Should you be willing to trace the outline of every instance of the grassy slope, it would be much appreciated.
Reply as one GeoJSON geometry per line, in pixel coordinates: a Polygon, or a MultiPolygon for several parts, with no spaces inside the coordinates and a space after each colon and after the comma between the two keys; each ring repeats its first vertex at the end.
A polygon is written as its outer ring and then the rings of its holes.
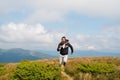
{"type": "Polygon", "coordinates": [[[120,73],[120,57],[86,57],[82,58],[75,58],[69,59],[69,61],[67,62],[69,62],[65,69],[65,72],[72,77],[73,77],[74,80],[120,80],[120,75],[119,77],[120,73]],[[76,70],[76,66],[77,66],[81,64],[92,64],[93,63],[104,63],[102,64],[106,63],[109,64],[113,64],[117,67],[115,67],[116,69],[115,73],[107,74],[99,74],[87,73],[79,72],[76,70]],[[108,78],[112,78],[113,79],[108,79],[108,78]]]}
{"type": "MultiPolygon", "coordinates": [[[[95,63],[93,62],[103,63],[107,63],[116,65],[116,68],[118,72],[117,76],[118,74],[119,76],[120,70],[120,57],[84,57],[82,58],[70,58],[68,61],[68,63],[65,69],[65,70],[64,74],[62,71],[62,75],[64,75],[60,77],[62,77],[62,80],[69,80],[71,77],[71,80],[74,79],[74,80],[77,79],[75,80],[80,80],[80,78],[78,79],[78,77],[83,76],[84,76],[84,78],[86,80],[93,80],[92,75],[89,73],[84,73],[86,74],[82,73],[79,73],[75,72],[75,69],[76,65],[82,64],[95,63]]],[[[12,73],[16,68],[19,63],[9,63],[7,64],[3,65],[5,66],[0,66],[6,70],[5,74],[4,74],[0,76],[0,80],[6,80],[10,77],[12,73]]],[[[58,66],[58,59],[53,59],[49,60],[45,59],[47,60],[37,60],[33,62],[39,63],[43,62],[47,64],[55,64],[53,65],[58,66]]],[[[103,80],[108,80],[105,78],[107,77],[103,78],[103,80]]],[[[115,79],[118,80],[120,79],[115,79]]],[[[113,75],[114,77],[114,74],[113,75]]],[[[82,79],[81,79],[82,80],[83,78],[82,79]]]]}

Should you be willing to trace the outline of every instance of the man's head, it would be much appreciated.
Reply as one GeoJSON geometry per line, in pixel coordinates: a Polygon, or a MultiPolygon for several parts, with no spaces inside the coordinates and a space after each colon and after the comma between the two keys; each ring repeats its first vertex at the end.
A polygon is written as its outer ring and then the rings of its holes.
{"type": "Polygon", "coordinates": [[[64,35],[61,39],[61,42],[64,43],[66,42],[66,37],[64,35]]]}

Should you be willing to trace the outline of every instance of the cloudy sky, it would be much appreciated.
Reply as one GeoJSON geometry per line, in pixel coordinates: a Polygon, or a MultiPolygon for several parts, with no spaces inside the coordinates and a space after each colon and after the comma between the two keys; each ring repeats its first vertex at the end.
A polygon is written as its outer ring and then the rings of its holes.
{"type": "Polygon", "coordinates": [[[74,47],[77,50],[89,50],[110,51],[115,51],[120,52],[120,0],[0,0],[0,48],[6,49],[13,48],[20,48],[38,50],[56,50],[57,44],[59,43],[62,36],[66,36],[70,41],[70,42],[74,47]]]}

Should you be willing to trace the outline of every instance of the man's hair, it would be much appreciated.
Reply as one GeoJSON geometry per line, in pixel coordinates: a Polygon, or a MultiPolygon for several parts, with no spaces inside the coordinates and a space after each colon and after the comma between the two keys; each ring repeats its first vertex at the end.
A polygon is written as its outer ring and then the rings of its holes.
{"type": "Polygon", "coordinates": [[[65,38],[66,40],[66,37],[64,36],[60,39],[65,38]]]}

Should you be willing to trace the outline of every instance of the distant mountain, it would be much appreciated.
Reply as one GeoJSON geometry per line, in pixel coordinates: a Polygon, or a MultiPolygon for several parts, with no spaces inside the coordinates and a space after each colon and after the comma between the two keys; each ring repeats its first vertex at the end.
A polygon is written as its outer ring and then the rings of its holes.
{"type": "Polygon", "coordinates": [[[48,59],[49,58],[53,58],[53,56],[39,52],[36,51],[26,50],[19,48],[16,48],[7,50],[0,49],[0,63],[4,63],[7,62],[5,63],[12,62],[18,62],[22,60],[33,60],[47,58],[48,59]]]}
{"type": "MultiPolygon", "coordinates": [[[[45,59],[58,58],[59,56],[59,52],[55,51],[40,50],[38,51],[27,50],[19,48],[14,48],[12,49],[7,50],[3,49],[0,49],[0,63],[4,63],[7,62],[5,63],[12,62],[18,62],[22,60],[30,60],[45,59]]],[[[81,50],[81,52],[79,49],[77,52],[76,50],[72,56],[69,52],[69,57],[88,57],[103,56],[115,56],[120,57],[120,53],[118,52],[106,52],[94,51],[90,50],[86,51],[81,50]]]]}
{"type": "MultiPolygon", "coordinates": [[[[70,54],[70,50],[69,53],[69,57],[89,57],[102,56],[113,56],[117,57],[115,56],[120,57],[120,52],[109,52],[101,51],[87,50],[77,50],[75,51],[74,51],[73,55],[70,54]]],[[[41,52],[51,55],[55,55],[53,56],[59,57],[59,52],[55,51],[45,51],[40,50],[41,52]]]]}
{"type": "Polygon", "coordinates": [[[101,51],[87,50],[82,50],[80,51],[79,49],[77,52],[76,50],[74,56],[77,57],[87,57],[91,56],[89,57],[102,56],[116,56],[114,57],[118,56],[119,57],[120,56],[120,52],[109,52],[101,51]]]}

